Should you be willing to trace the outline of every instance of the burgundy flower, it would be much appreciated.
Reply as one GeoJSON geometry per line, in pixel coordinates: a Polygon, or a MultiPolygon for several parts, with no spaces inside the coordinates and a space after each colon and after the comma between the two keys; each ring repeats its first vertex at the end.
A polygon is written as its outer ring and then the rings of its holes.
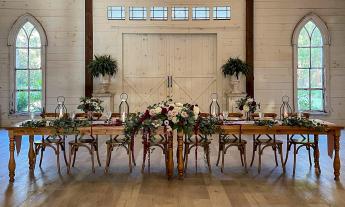
{"type": "Polygon", "coordinates": [[[242,112],[243,108],[243,105],[241,105],[240,107],[239,105],[239,110],[241,110],[242,112]]]}
{"type": "Polygon", "coordinates": [[[167,108],[163,107],[165,108],[162,108],[162,110],[161,114],[167,114],[168,111],[167,108]]]}
{"type": "Polygon", "coordinates": [[[171,105],[169,108],[170,111],[174,109],[173,105],[172,107],[171,105]]]}

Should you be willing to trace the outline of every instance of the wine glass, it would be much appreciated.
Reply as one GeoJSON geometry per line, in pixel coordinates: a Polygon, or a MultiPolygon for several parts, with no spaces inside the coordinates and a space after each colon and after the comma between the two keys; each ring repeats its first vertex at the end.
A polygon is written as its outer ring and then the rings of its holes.
{"type": "Polygon", "coordinates": [[[74,121],[76,117],[76,113],[73,111],[71,114],[71,119],[74,121]]]}
{"type": "Polygon", "coordinates": [[[105,120],[109,123],[110,123],[111,115],[112,117],[112,112],[110,111],[108,111],[105,113],[106,117],[107,120],[105,120]]]}
{"type": "Polygon", "coordinates": [[[32,121],[35,120],[35,114],[36,113],[32,112],[30,113],[30,117],[32,121]]]}

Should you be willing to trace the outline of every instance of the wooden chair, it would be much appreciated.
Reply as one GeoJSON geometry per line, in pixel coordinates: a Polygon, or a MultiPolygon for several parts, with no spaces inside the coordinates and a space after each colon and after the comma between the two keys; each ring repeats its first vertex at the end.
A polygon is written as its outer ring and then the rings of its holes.
{"type": "MultiPolygon", "coordinates": [[[[65,140],[66,136],[59,136],[55,137],[47,136],[48,137],[42,136],[40,140],[34,142],[36,156],[40,153],[40,158],[39,167],[41,167],[43,158],[44,152],[46,149],[48,147],[53,149],[56,155],[58,172],[61,173],[60,168],[60,151],[64,152],[63,153],[64,158],[66,166],[68,167],[68,164],[66,154],[66,147],[65,140]]],[[[45,113],[41,115],[44,118],[53,118],[57,117],[57,114],[53,113],[45,113]]]]}
{"type": "MultiPolygon", "coordinates": [[[[106,160],[105,173],[108,173],[111,159],[112,153],[112,152],[114,149],[115,148],[124,148],[126,151],[129,157],[129,169],[131,173],[132,171],[132,161],[134,165],[136,165],[134,157],[134,151],[133,153],[134,143],[134,135],[129,139],[123,136],[118,135],[114,137],[110,136],[110,139],[106,141],[107,149],[107,155],[106,160]]],[[[120,114],[118,113],[112,113],[111,118],[120,118],[120,114]]]]}
{"type": "MultiPolygon", "coordinates": [[[[225,155],[227,151],[230,147],[237,147],[240,153],[241,163],[242,165],[245,169],[247,172],[246,152],[246,147],[247,141],[242,139],[241,130],[241,125],[233,125],[239,127],[239,131],[240,131],[239,135],[231,134],[224,134],[220,133],[219,136],[219,142],[218,156],[216,166],[220,165],[219,164],[220,158],[222,155],[222,160],[221,171],[223,174],[224,168],[224,163],[225,155]]],[[[229,113],[228,117],[233,118],[242,118],[244,114],[240,113],[229,113]]]]}
{"type": "Polygon", "coordinates": [[[165,157],[165,162],[167,167],[168,146],[168,133],[170,133],[165,130],[167,129],[158,129],[153,135],[149,130],[145,129],[143,131],[143,138],[142,142],[143,146],[143,160],[141,172],[144,173],[146,160],[147,158],[148,166],[148,171],[150,174],[151,158],[151,154],[153,149],[156,148],[160,148],[162,151],[165,157]]]}
{"type": "MultiPolygon", "coordinates": [[[[268,147],[272,147],[272,149],[274,152],[274,154],[276,166],[278,166],[277,153],[277,149],[281,159],[281,163],[284,173],[285,171],[285,167],[282,154],[283,142],[279,140],[276,140],[276,135],[270,136],[272,135],[266,134],[267,139],[260,139],[262,135],[261,134],[257,135],[253,134],[253,147],[252,158],[250,166],[252,166],[255,158],[255,152],[258,151],[259,157],[259,162],[258,171],[260,174],[261,168],[262,156],[264,149],[268,147]]],[[[264,117],[269,118],[276,119],[277,115],[278,114],[272,113],[264,113],[264,117]]],[[[259,114],[254,113],[256,114],[252,114],[253,118],[255,118],[259,116],[259,114]]]]}
{"type": "MultiPolygon", "coordinates": [[[[304,147],[307,149],[308,153],[309,163],[311,167],[312,165],[311,152],[310,153],[311,147],[314,151],[318,150],[318,137],[311,138],[309,134],[305,135],[301,134],[297,138],[296,135],[287,135],[287,149],[286,156],[284,164],[285,166],[288,159],[288,157],[292,144],[293,146],[294,151],[293,152],[294,156],[293,167],[293,175],[295,175],[295,174],[297,155],[300,149],[304,147]]],[[[309,119],[310,115],[309,113],[302,113],[302,117],[308,119],[309,119]]],[[[290,113],[289,116],[292,117],[297,117],[297,113],[290,113]]],[[[318,169],[320,173],[321,172],[320,165],[318,169]]]]}
{"type": "MultiPolygon", "coordinates": [[[[98,135],[94,136],[89,136],[87,137],[83,136],[77,137],[80,135],[75,135],[75,139],[74,140],[69,142],[70,149],[69,160],[69,164],[68,171],[70,174],[70,170],[71,164],[73,168],[74,167],[77,154],[77,150],[78,151],[80,147],[82,147],[86,148],[89,152],[91,156],[92,166],[92,171],[95,172],[94,161],[94,153],[96,153],[97,159],[99,166],[101,166],[98,149],[98,135]],[[72,160],[72,155],[73,157],[73,162],[71,162],[72,160]]],[[[78,113],[77,115],[76,113],[76,118],[86,118],[89,116],[85,113],[78,113]]],[[[102,114],[100,113],[93,113],[93,119],[98,120],[101,118],[102,114]]]]}

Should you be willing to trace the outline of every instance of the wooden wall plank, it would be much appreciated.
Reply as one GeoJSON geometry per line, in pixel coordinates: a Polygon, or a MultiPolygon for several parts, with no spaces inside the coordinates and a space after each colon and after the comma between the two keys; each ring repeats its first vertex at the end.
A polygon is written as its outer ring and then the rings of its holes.
{"type": "Polygon", "coordinates": [[[249,96],[254,97],[254,0],[246,0],[246,62],[250,65],[250,69],[249,73],[246,78],[246,91],[249,96]]]}
{"type": "Polygon", "coordinates": [[[87,67],[93,57],[93,0],[85,0],[85,96],[90,97],[92,96],[93,88],[93,78],[90,72],[87,67]]]}

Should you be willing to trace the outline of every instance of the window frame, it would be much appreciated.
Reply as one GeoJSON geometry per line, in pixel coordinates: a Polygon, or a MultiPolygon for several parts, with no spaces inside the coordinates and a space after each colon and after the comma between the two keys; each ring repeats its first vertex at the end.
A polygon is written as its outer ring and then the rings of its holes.
{"type": "Polygon", "coordinates": [[[169,8],[166,6],[151,6],[150,9],[150,20],[153,21],[167,21],[169,17],[169,8]],[[156,16],[155,18],[154,12],[156,11],[162,11],[163,13],[163,17],[158,17],[156,16]]]}
{"type": "Polygon", "coordinates": [[[107,19],[110,20],[125,20],[126,18],[126,10],[125,6],[108,6],[107,9],[107,19]],[[114,11],[119,11],[121,12],[121,16],[120,18],[116,18],[111,15],[111,17],[109,17],[109,12],[111,12],[112,14],[113,10],[112,9],[114,8],[120,8],[120,10],[116,10],[114,11]]]}
{"type": "MultiPolygon", "coordinates": [[[[41,44],[41,60],[42,82],[42,101],[41,99],[42,111],[46,106],[46,48],[48,44],[46,33],[40,22],[36,18],[30,14],[26,13],[17,19],[14,24],[13,24],[8,37],[8,45],[10,49],[10,91],[9,98],[10,96],[9,110],[9,114],[16,115],[27,115],[32,112],[18,112],[16,108],[16,87],[17,89],[16,80],[16,48],[17,50],[16,41],[17,37],[20,30],[27,22],[30,22],[36,29],[40,36],[41,44]]],[[[36,112],[37,114],[42,112],[36,112]]]]}
{"type": "Polygon", "coordinates": [[[188,6],[172,6],[171,9],[171,20],[174,21],[187,21],[191,18],[189,18],[190,14],[189,15],[190,10],[188,6]],[[176,10],[177,9],[183,9],[183,13],[184,11],[185,13],[186,14],[184,18],[176,18],[175,14],[176,10]]]}
{"type": "Polygon", "coordinates": [[[212,11],[209,6],[193,6],[191,10],[192,15],[191,19],[194,21],[204,21],[211,20],[211,15],[212,11]],[[197,10],[202,8],[205,8],[205,10],[200,10],[203,11],[204,11],[206,15],[208,12],[208,16],[200,18],[197,18],[196,13],[199,11],[197,10]]]}
{"type": "Polygon", "coordinates": [[[329,48],[331,44],[330,34],[328,29],[326,25],[320,17],[313,13],[309,13],[309,14],[303,17],[298,23],[295,28],[292,36],[293,58],[293,79],[294,85],[293,89],[294,105],[294,110],[297,111],[298,109],[298,90],[297,83],[298,79],[297,75],[298,69],[298,40],[300,32],[309,21],[312,21],[320,31],[323,41],[323,71],[323,82],[324,104],[323,102],[324,107],[324,111],[308,110],[303,112],[306,112],[317,115],[327,115],[330,111],[330,97],[329,72],[330,64],[329,66],[330,57],[329,48]]]}
{"type": "Polygon", "coordinates": [[[214,6],[212,9],[213,20],[219,21],[220,19],[220,21],[225,20],[231,20],[231,6],[214,6]],[[227,8],[225,10],[221,10],[219,11],[224,11],[229,12],[229,16],[227,17],[218,17],[217,12],[219,8],[223,8],[223,7],[227,8]]]}
{"type": "Polygon", "coordinates": [[[146,21],[148,18],[148,9],[144,6],[129,6],[128,9],[128,19],[131,21],[146,21]],[[143,18],[141,18],[133,17],[133,11],[142,11],[144,15],[143,14],[143,18]],[[141,10],[137,10],[138,8],[143,9],[141,10]]]}

